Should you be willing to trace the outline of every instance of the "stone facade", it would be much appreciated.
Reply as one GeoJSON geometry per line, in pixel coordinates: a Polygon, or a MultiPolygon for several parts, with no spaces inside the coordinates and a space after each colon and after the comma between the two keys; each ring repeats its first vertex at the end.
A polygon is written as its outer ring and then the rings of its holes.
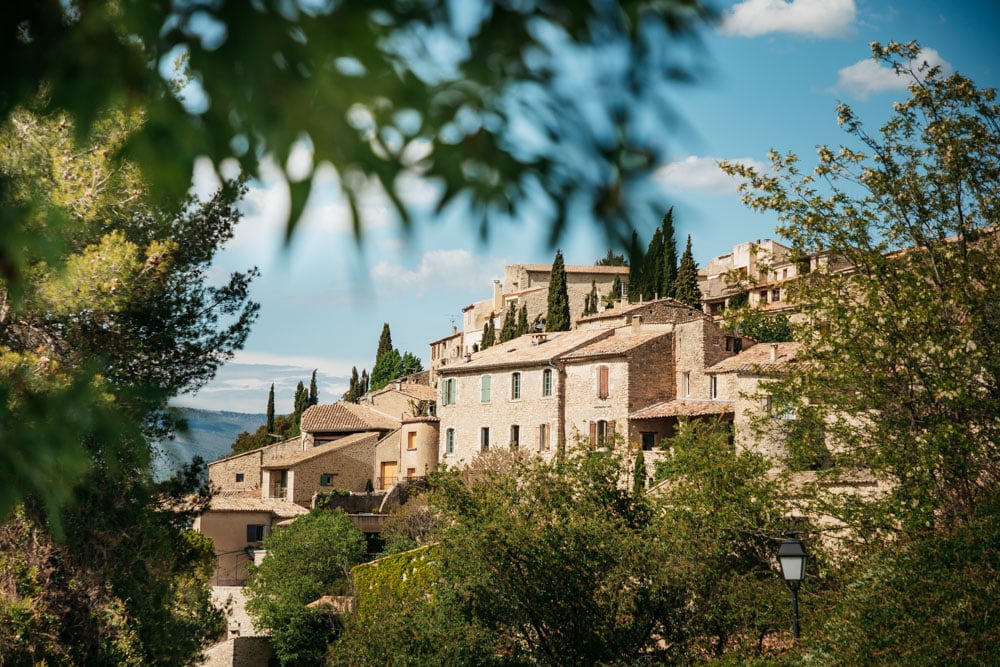
{"type": "Polygon", "coordinates": [[[372,477],[372,465],[379,436],[377,432],[355,434],[274,460],[262,467],[262,488],[267,497],[285,497],[297,504],[309,507],[315,494],[336,489],[363,492],[372,477]]]}
{"type": "Polygon", "coordinates": [[[264,447],[240,454],[234,455],[209,463],[208,468],[210,481],[215,488],[230,491],[259,491],[262,487],[262,467],[276,460],[289,456],[303,449],[302,438],[296,437],[264,447]]]}
{"type": "Polygon", "coordinates": [[[437,417],[422,417],[404,420],[400,430],[379,443],[375,456],[375,475],[374,488],[378,490],[389,489],[395,482],[405,479],[423,478],[437,467],[439,436],[438,421],[437,417]]]}

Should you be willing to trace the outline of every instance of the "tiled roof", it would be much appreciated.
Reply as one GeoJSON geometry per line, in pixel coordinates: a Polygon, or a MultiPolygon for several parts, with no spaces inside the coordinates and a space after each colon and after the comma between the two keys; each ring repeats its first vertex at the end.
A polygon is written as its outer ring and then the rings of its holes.
{"type": "Polygon", "coordinates": [[[777,371],[790,362],[794,361],[803,349],[802,343],[788,342],[780,343],[759,343],[706,369],[706,373],[726,373],[730,372],[756,374],[777,371]],[[776,358],[772,361],[772,354],[776,346],[776,358]]]}
{"type": "Polygon", "coordinates": [[[261,491],[239,491],[221,492],[213,496],[208,507],[210,511],[247,512],[269,512],[278,518],[290,518],[309,513],[307,509],[286,499],[280,498],[260,498],[261,491]]]}
{"type": "Polygon", "coordinates": [[[729,414],[734,412],[734,403],[730,401],[720,401],[676,399],[655,404],[629,414],[630,419],[637,420],[663,418],[681,416],[700,416],[729,414]]]}
{"type": "MultiPolygon", "coordinates": [[[[628,275],[629,271],[629,266],[607,266],[585,265],[565,265],[564,268],[567,273],[587,273],[617,275],[628,275]]],[[[522,269],[533,272],[551,272],[552,264],[521,264],[522,269]]]]}
{"type": "Polygon", "coordinates": [[[438,370],[439,375],[445,375],[497,367],[539,365],[555,359],[582,346],[610,335],[611,330],[577,330],[564,332],[550,332],[543,334],[527,334],[472,354],[469,361],[443,367],[438,370]],[[544,335],[544,342],[536,342],[536,338],[544,335]]]}
{"type": "Polygon", "coordinates": [[[376,442],[378,438],[378,432],[363,432],[345,436],[334,441],[322,444],[303,451],[295,452],[279,459],[272,460],[261,467],[266,469],[281,468],[287,468],[309,460],[359,444],[364,444],[368,441],[376,442]]]}
{"type": "Polygon", "coordinates": [[[672,334],[660,330],[642,331],[634,334],[631,327],[623,327],[612,330],[613,335],[586,345],[563,356],[562,359],[570,361],[602,356],[622,355],[654,339],[672,334]]]}
{"type": "Polygon", "coordinates": [[[302,414],[300,427],[303,432],[314,433],[318,432],[329,433],[352,433],[365,431],[392,430],[399,428],[399,421],[364,405],[341,401],[333,404],[317,405],[311,406],[302,414]]]}
{"type": "Polygon", "coordinates": [[[651,305],[668,305],[676,308],[680,310],[691,311],[693,315],[704,316],[701,312],[673,298],[663,298],[661,299],[647,301],[640,303],[628,303],[621,301],[616,301],[615,307],[610,309],[599,311],[598,313],[581,317],[576,320],[579,322],[586,322],[603,319],[618,318],[644,309],[648,309],[651,305]]]}

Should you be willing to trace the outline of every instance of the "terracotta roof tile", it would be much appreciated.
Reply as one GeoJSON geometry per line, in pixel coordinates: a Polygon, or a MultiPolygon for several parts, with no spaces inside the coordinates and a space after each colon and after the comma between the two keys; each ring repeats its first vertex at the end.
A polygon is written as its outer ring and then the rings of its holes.
{"type": "Polygon", "coordinates": [[[208,507],[209,511],[250,512],[269,512],[278,518],[287,518],[296,517],[308,513],[307,509],[286,499],[280,498],[260,498],[260,490],[255,491],[221,492],[213,496],[208,507]]]}
{"type": "Polygon", "coordinates": [[[795,361],[804,346],[800,343],[790,342],[780,343],[758,343],[746,349],[734,356],[726,359],[706,369],[706,373],[712,374],[734,372],[744,374],[757,374],[777,371],[789,363],[795,361]],[[772,352],[776,347],[776,358],[772,361],[772,352]]]}
{"type": "Polygon", "coordinates": [[[700,416],[729,414],[734,412],[734,403],[730,401],[720,401],[676,399],[655,404],[629,414],[630,419],[637,420],[663,418],[681,416],[700,416]]]}
{"type": "Polygon", "coordinates": [[[379,436],[377,432],[363,432],[346,436],[337,440],[319,445],[303,451],[295,452],[279,459],[272,460],[261,467],[266,469],[281,468],[287,468],[312,459],[353,446],[359,444],[366,444],[369,440],[376,443],[379,436]]]}
{"type": "MultiPolygon", "coordinates": [[[[617,275],[629,275],[629,266],[607,266],[585,265],[564,265],[564,268],[567,273],[587,273],[617,275]]],[[[521,266],[524,270],[534,272],[551,272],[551,264],[522,264],[521,266]]]]}
{"type": "Polygon", "coordinates": [[[622,355],[656,338],[673,335],[671,333],[660,330],[642,331],[634,334],[630,326],[612,330],[613,335],[586,345],[563,356],[563,360],[572,361],[601,356],[622,355]]]}
{"type": "Polygon", "coordinates": [[[528,334],[472,354],[470,360],[441,367],[437,372],[441,375],[474,371],[497,367],[540,365],[558,358],[582,346],[613,334],[610,330],[576,330],[564,332],[550,332],[543,334],[528,334]],[[544,336],[544,342],[536,342],[536,336],[544,336]]]}
{"type": "Polygon", "coordinates": [[[342,401],[332,404],[310,406],[301,416],[301,430],[310,433],[322,432],[327,433],[352,433],[366,431],[393,430],[400,427],[399,421],[364,405],[342,401]]]}

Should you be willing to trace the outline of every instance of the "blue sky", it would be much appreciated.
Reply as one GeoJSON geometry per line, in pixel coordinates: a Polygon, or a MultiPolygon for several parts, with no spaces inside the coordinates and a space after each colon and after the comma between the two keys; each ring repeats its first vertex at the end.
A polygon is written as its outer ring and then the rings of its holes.
{"type": "MultiPolygon", "coordinates": [[[[870,60],[870,41],[919,41],[928,59],[964,74],[981,86],[1000,87],[1000,9],[995,2],[959,2],[835,0],[748,0],[716,4],[722,11],[721,23],[703,34],[707,72],[697,84],[674,87],[672,102],[684,123],[669,142],[669,158],[654,178],[673,204],[679,245],[689,233],[699,265],[745,240],[774,236],[775,219],[749,210],[740,203],[735,183],[714,166],[721,158],[765,165],[769,149],[796,152],[809,167],[820,144],[838,145],[848,139],[836,124],[836,104],[847,102],[872,130],[889,118],[893,102],[906,97],[900,81],[870,60]]],[[[319,182],[290,246],[282,244],[288,202],[287,189],[264,165],[262,180],[252,187],[243,205],[244,219],[214,267],[219,275],[256,264],[262,273],[252,292],[263,308],[244,349],[202,391],[176,399],[178,405],[245,412],[263,412],[269,385],[275,383],[278,412],[290,411],[295,384],[317,368],[321,401],[332,402],[345,390],[352,366],[371,368],[382,322],[389,322],[396,348],[417,354],[428,364],[428,343],[449,333],[453,323],[460,326],[462,307],[490,295],[493,278],[502,278],[503,265],[518,262],[549,263],[555,251],[545,243],[546,228],[529,220],[493,227],[487,244],[457,217],[418,224],[411,234],[402,234],[385,201],[374,192],[364,204],[368,223],[361,246],[352,237],[346,206],[338,194],[333,172],[319,167],[319,182]]],[[[607,244],[597,230],[577,225],[559,243],[568,264],[590,264],[606,253],[607,244]]],[[[407,201],[417,208],[434,200],[434,188],[415,181],[407,190],[407,201]]],[[[194,190],[204,192],[212,187],[212,166],[199,163],[194,172],[194,190]]],[[[310,161],[305,148],[290,159],[289,168],[310,161]]],[[[644,222],[650,229],[660,221],[656,218],[644,222]]]]}

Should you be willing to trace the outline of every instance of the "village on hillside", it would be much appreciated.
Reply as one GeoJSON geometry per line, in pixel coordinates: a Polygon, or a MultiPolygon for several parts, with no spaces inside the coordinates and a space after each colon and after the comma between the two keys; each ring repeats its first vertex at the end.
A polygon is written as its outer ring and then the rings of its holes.
{"type": "MultiPolygon", "coordinates": [[[[802,344],[786,341],[761,343],[723,323],[730,300],[747,301],[752,309],[795,319],[805,317],[788,298],[796,278],[811,271],[839,270],[824,253],[793,260],[789,248],[772,239],[741,243],[697,272],[701,302],[696,307],[668,297],[630,303],[626,297],[630,267],[562,265],[516,264],[507,267],[487,298],[463,307],[463,326],[430,343],[430,369],[396,379],[351,401],[312,405],[302,412],[299,436],[222,458],[207,465],[215,494],[194,527],[213,539],[217,561],[212,583],[238,596],[250,563],[261,563],[265,538],[315,508],[341,508],[374,545],[386,520],[436,468],[465,466],[485,452],[509,448],[550,462],[578,443],[621,448],[631,461],[641,452],[646,486],[652,486],[654,466],[682,422],[703,421],[710,429],[724,429],[738,449],[763,454],[775,470],[785,467],[787,426],[796,417],[767,394],[767,380],[792,368],[802,344]],[[564,283],[570,313],[582,313],[566,331],[546,331],[545,322],[553,279],[564,283]],[[517,313],[529,331],[507,340],[493,334],[507,313],[517,313]]],[[[246,615],[230,617],[230,638],[256,634],[246,615]]],[[[853,491],[875,492],[876,483],[864,478],[853,491]]]]}

